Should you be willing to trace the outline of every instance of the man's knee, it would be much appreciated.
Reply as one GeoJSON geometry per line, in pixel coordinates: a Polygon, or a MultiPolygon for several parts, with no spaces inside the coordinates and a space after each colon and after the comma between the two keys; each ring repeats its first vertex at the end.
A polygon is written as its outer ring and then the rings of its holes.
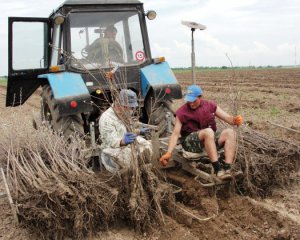
{"type": "Polygon", "coordinates": [[[229,128],[228,128],[224,130],[223,130],[218,140],[218,145],[220,146],[224,145],[224,143],[228,141],[233,142],[236,140],[236,134],[234,130],[229,128]]]}
{"type": "Polygon", "coordinates": [[[214,139],[215,135],[214,131],[212,130],[214,129],[209,128],[205,128],[207,129],[204,129],[200,131],[199,132],[199,139],[201,140],[210,139],[214,139]]]}
{"type": "Polygon", "coordinates": [[[223,131],[222,133],[226,138],[231,139],[235,139],[236,135],[233,129],[228,128],[224,130],[223,131]]]}

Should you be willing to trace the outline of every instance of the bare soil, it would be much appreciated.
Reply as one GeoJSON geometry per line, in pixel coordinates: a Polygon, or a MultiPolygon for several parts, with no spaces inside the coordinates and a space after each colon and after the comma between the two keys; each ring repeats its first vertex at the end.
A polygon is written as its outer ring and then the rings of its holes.
{"type": "MultiPolygon", "coordinates": [[[[300,99],[300,68],[294,68],[288,69],[284,68],[278,69],[244,70],[225,70],[211,71],[205,70],[197,72],[196,79],[196,84],[198,84],[204,89],[204,98],[214,100],[225,110],[233,114],[242,114],[246,122],[253,128],[279,138],[288,139],[295,143],[300,144],[300,123],[298,120],[300,116],[300,109],[299,105],[300,99]],[[275,125],[278,125],[295,130],[296,132],[286,130],[275,125]]],[[[184,91],[186,86],[191,84],[191,73],[178,73],[176,76],[184,91]]]]}
{"type": "MultiPolygon", "coordinates": [[[[253,199],[233,192],[234,186],[219,187],[214,189],[204,189],[195,184],[193,179],[183,175],[178,171],[172,171],[173,178],[183,189],[182,193],[177,194],[177,200],[191,213],[201,217],[201,219],[190,218],[182,219],[178,216],[166,216],[166,225],[160,230],[154,229],[148,233],[138,234],[124,223],[123,225],[114,226],[106,232],[100,232],[89,239],[205,239],[300,239],[300,172],[294,174],[292,183],[283,189],[275,189],[270,197],[263,199],[253,199]]],[[[255,129],[266,133],[278,138],[284,139],[296,145],[300,145],[300,110],[299,106],[300,98],[300,69],[270,69],[272,70],[216,71],[207,71],[197,72],[197,83],[204,89],[204,98],[216,100],[219,105],[227,111],[233,114],[241,114],[249,125],[255,129]]],[[[38,239],[35,235],[20,225],[15,224],[7,198],[0,198],[0,239],[38,239]]],[[[23,106],[16,108],[5,108],[5,88],[0,88],[0,117],[1,123],[10,128],[7,118],[13,112],[19,111],[20,121],[27,121],[34,114],[39,112],[39,104],[40,98],[38,94],[34,94],[23,106]]],[[[175,73],[184,90],[190,82],[191,73],[175,73]]],[[[3,181],[0,180],[0,192],[4,191],[3,181]]],[[[0,156],[1,160],[5,160],[4,156],[0,156]]]]}

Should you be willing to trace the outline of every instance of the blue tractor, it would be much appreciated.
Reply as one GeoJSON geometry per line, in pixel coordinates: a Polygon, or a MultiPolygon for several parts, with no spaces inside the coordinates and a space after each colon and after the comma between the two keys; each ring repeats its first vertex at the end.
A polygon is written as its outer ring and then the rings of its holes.
{"type": "Polygon", "coordinates": [[[166,134],[168,104],[174,99],[182,98],[181,88],[167,62],[162,58],[152,58],[150,48],[145,18],[154,19],[157,14],[153,11],[144,12],[143,3],[137,0],[67,0],[47,18],[9,17],[9,67],[6,106],[17,106],[23,104],[34,93],[37,88],[42,87],[41,100],[41,116],[43,120],[49,122],[53,129],[62,132],[66,137],[75,132],[85,135],[91,133],[91,126],[97,129],[98,119],[111,102],[111,85],[108,74],[114,74],[114,87],[118,90],[125,87],[136,92],[141,108],[139,119],[145,123],[156,125],[160,136],[166,134]],[[154,106],[155,111],[150,113],[154,106]]]}

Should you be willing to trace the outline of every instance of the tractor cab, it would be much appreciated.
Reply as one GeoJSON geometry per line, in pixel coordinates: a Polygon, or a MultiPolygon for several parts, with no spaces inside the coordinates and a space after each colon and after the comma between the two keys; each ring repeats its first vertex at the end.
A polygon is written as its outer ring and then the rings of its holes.
{"type": "Polygon", "coordinates": [[[37,87],[43,84],[43,80],[38,80],[39,75],[50,72],[61,71],[83,72],[115,67],[126,67],[131,66],[141,67],[151,63],[151,55],[145,20],[145,15],[152,17],[156,15],[154,11],[145,14],[142,3],[134,0],[133,1],[121,0],[108,2],[103,0],[80,1],[78,0],[66,0],[49,18],[9,17],[9,75],[7,101],[6,105],[10,106],[23,104],[31,94],[35,91],[37,87]]]}
{"type": "Polygon", "coordinates": [[[69,63],[71,68],[75,70],[89,69],[88,70],[103,68],[114,66],[130,66],[141,65],[151,58],[148,41],[147,37],[142,35],[142,29],[140,26],[138,11],[127,10],[122,12],[115,12],[111,10],[108,12],[102,12],[100,15],[98,11],[88,12],[74,12],[69,14],[70,37],[69,44],[71,47],[72,56],[69,63]],[[147,40],[144,43],[143,39],[147,40]]]}
{"type": "Polygon", "coordinates": [[[9,59],[8,80],[6,106],[17,106],[23,104],[33,93],[38,87],[42,87],[42,119],[49,121],[55,130],[61,129],[63,123],[66,135],[73,133],[72,124],[76,118],[76,130],[85,134],[90,132],[90,123],[96,123],[103,111],[108,107],[112,100],[111,96],[112,88],[117,91],[124,88],[133,90],[139,96],[140,118],[144,123],[160,125],[161,134],[166,132],[168,105],[173,99],[178,99],[182,97],[181,89],[170,67],[163,57],[152,59],[147,30],[146,19],[154,19],[156,15],[155,11],[144,11],[143,4],[137,0],[67,0],[46,18],[18,17],[9,17],[9,59]],[[111,79],[107,74],[113,74],[113,85],[111,79]],[[156,112],[152,114],[154,108],[156,112]]]}

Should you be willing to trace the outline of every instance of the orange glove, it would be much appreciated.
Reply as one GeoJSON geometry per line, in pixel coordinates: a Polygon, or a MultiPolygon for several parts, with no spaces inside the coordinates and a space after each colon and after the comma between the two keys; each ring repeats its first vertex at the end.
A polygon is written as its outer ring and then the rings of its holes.
{"type": "Polygon", "coordinates": [[[168,152],[164,154],[159,160],[162,166],[167,166],[168,162],[171,157],[171,153],[168,152]]]}
{"type": "Polygon", "coordinates": [[[238,115],[234,117],[234,124],[238,126],[240,126],[243,122],[243,117],[240,115],[238,115]]]}

